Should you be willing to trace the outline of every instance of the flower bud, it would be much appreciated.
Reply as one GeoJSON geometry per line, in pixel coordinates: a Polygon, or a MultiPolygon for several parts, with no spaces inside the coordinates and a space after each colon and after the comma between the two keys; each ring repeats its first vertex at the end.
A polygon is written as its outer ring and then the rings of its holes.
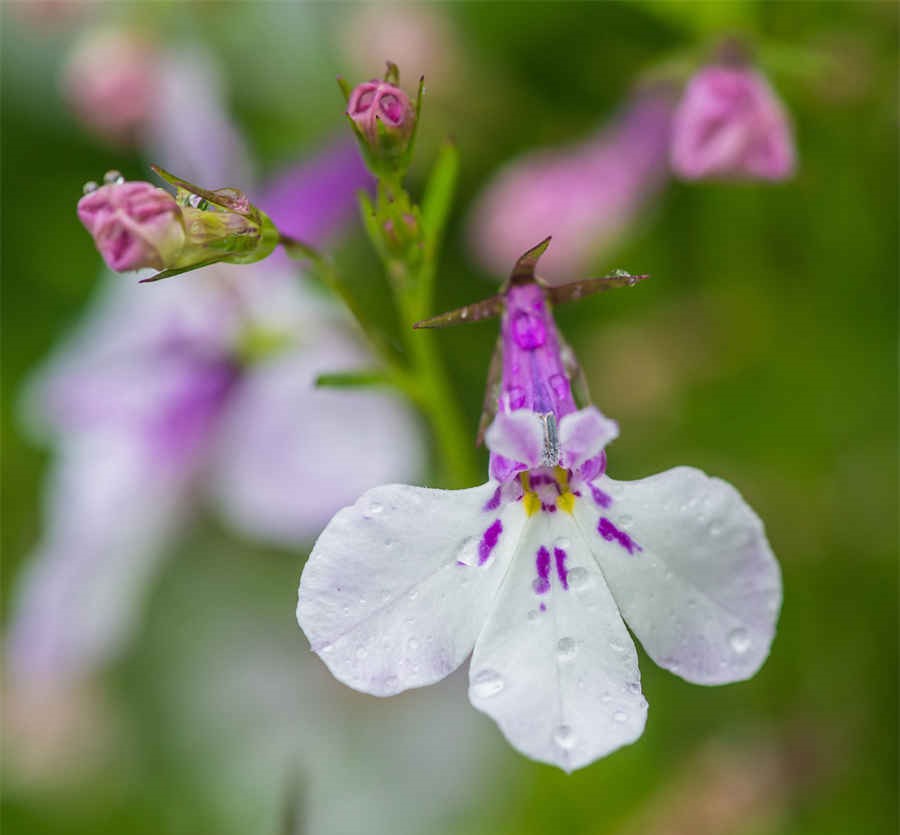
{"type": "Polygon", "coordinates": [[[173,196],[166,191],[147,182],[108,183],[86,194],[78,203],[77,212],[80,220],[92,236],[103,259],[112,270],[119,272],[144,268],[164,269],[176,259],[184,247],[185,235],[181,211],[173,196]]]}
{"type": "Polygon", "coordinates": [[[118,172],[109,172],[102,187],[90,183],[78,205],[78,216],[93,237],[99,251],[110,268],[119,272],[151,267],[163,271],[148,280],[164,278],[214,263],[250,263],[267,257],[279,242],[279,233],[269,218],[251,203],[241,191],[226,188],[211,192],[186,182],[154,166],[155,171],[177,189],[175,195],[146,182],[124,182],[118,172]]]}
{"type": "Polygon", "coordinates": [[[416,110],[404,91],[388,81],[373,80],[357,86],[349,96],[347,114],[355,126],[357,135],[370,166],[378,173],[386,169],[404,168],[416,126],[416,110]]]}
{"type": "Polygon", "coordinates": [[[720,64],[704,68],[691,79],[674,117],[671,152],[672,169],[682,178],[692,180],[710,177],[779,180],[789,177],[793,172],[795,161],[794,143],[787,115],[781,103],[764,77],[749,66],[720,64]]]}

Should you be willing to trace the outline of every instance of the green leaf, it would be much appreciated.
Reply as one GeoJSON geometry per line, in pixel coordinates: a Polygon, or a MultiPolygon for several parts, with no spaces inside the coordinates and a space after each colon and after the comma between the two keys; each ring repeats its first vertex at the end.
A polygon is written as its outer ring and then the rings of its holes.
{"type": "Polygon", "coordinates": [[[452,142],[446,141],[441,147],[427,182],[422,203],[422,213],[429,249],[436,250],[441,241],[452,204],[460,167],[458,149],[452,142]]]}
{"type": "Polygon", "coordinates": [[[357,388],[390,385],[392,381],[391,377],[383,371],[378,369],[340,372],[322,374],[317,377],[315,383],[316,387],[343,388],[357,388]]]}

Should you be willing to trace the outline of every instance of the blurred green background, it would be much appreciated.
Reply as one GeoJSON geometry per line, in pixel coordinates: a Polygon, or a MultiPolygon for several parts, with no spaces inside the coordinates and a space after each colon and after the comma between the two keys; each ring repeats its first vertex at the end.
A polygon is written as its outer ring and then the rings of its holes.
{"type": "MultiPolygon", "coordinates": [[[[498,167],[518,152],[588,136],[621,104],[637,74],[671,55],[707,48],[724,34],[748,33],[795,122],[800,169],[793,180],[776,186],[672,183],[617,250],[603,254],[596,268],[624,267],[653,277],[634,291],[590,299],[557,315],[587,372],[596,404],[620,421],[623,433],[610,452],[610,472],[631,479],[687,462],[734,482],[764,520],[785,576],[785,604],[771,657],[754,680],[723,688],[692,687],[641,658],[650,718],[642,740],[570,776],[527,761],[506,746],[491,721],[467,707],[462,678],[386,702],[345,693],[308,654],[306,641],[293,622],[296,583],[305,554],[263,549],[236,540],[211,516],[190,528],[155,589],[138,640],[102,680],[102,705],[81,749],[63,751],[52,769],[22,770],[8,757],[2,815],[8,833],[274,833],[297,784],[303,803],[353,804],[362,791],[380,798],[385,811],[343,831],[457,833],[772,833],[818,835],[897,832],[897,8],[890,2],[429,3],[415,8],[440,19],[447,49],[426,103],[414,188],[445,133],[456,137],[462,153],[462,184],[438,279],[438,311],[479,299],[491,291],[465,246],[464,223],[471,202],[498,167]],[[215,705],[190,688],[215,642],[247,639],[215,705]],[[265,751],[283,742],[321,752],[325,777],[268,769],[265,751]],[[453,766],[476,778],[451,797],[440,765],[460,729],[473,759],[453,766]],[[276,669],[302,663],[302,674],[275,681],[252,678],[260,647],[270,648],[276,669]],[[239,707],[229,702],[244,659],[250,683],[239,707]],[[390,822],[404,805],[426,810],[408,829],[390,822]],[[318,715],[316,706],[330,702],[345,712],[318,715]],[[400,741],[406,723],[416,729],[418,742],[400,741]],[[389,773],[392,787],[379,789],[379,775],[389,773]]],[[[40,532],[41,487],[50,457],[23,437],[18,401],[25,378],[78,318],[99,272],[99,258],[73,213],[83,182],[110,168],[143,177],[144,161],[92,139],[72,118],[58,92],[59,71],[83,18],[37,24],[15,4],[5,4],[3,34],[3,603],[8,612],[13,579],[40,532]]],[[[102,5],[102,15],[141,17],[185,50],[201,42],[223,61],[236,119],[268,171],[342,129],[341,101],[332,77],[378,75],[355,64],[370,46],[348,21],[361,10],[353,4],[151,3],[102,5]]],[[[495,327],[484,325],[444,332],[439,337],[474,434],[495,327]]],[[[357,228],[338,255],[360,280],[382,281],[357,228]]]]}

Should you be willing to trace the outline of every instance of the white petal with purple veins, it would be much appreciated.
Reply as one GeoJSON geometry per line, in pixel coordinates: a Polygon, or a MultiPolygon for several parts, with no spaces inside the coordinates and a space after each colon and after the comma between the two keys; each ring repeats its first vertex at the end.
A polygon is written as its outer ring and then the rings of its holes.
{"type": "Polygon", "coordinates": [[[485,619],[525,520],[520,502],[490,510],[497,485],[490,483],[463,491],[444,491],[392,484],[367,491],[354,505],[339,511],[319,538],[301,577],[297,618],[312,646],[339,680],[358,690],[384,696],[439,681],[459,666],[470,652],[485,619]]]}
{"type": "Polygon", "coordinates": [[[732,486],[690,467],[680,467],[634,482],[617,482],[603,476],[594,483],[612,499],[607,509],[584,502],[577,503],[576,516],[626,621],[655,663],[696,684],[721,684],[751,677],[767,657],[781,604],[781,574],[765,536],[761,521],[732,486]]]}
{"type": "Polygon", "coordinates": [[[510,743],[529,757],[572,771],[640,737],[644,727],[647,705],[641,692],[636,650],[603,578],[571,515],[538,514],[530,519],[488,621],[477,642],[470,669],[470,698],[474,706],[494,718],[510,743]]]}

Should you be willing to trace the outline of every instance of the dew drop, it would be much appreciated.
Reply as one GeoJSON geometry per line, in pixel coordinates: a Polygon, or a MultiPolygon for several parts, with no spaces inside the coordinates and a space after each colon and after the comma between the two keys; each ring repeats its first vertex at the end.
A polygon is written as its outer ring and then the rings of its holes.
{"type": "Polygon", "coordinates": [[[496,695],[502,691],[505,685],[504,681],[500,675],[494,671],[489,669],[485,669],[480,671],[473,677],[471,686],[474,695],[479,698],[488,698],[496,695]]]}
{"type": "Polygon", "coordinates": [[[407,645],[410,651],[416,651],[419,647],[419,641],[415,638],[409,638],[407,645]]]}
{"type": "Polygon", "coordinates": [[[125,181],[123,176],[118,170],[109,170],[104,175],[103,179],[105,184],[121,184],[125,181]]]}
{"type": "Polygon", "coordinates": [[[550,377],[549,382],[552,389],[557,398],[562,399],[566,398],[569,393],[569,383],[566,377],[561,374],[555,374],[550,377]]]}
{"type": "Polygon", "coordinates": [[[615,722],[620,723],[624,723],[628,718],[626,713],[622,710],[616,710],[613,714],[613,718],[615,722]]]}
{"type": "Polygon", "coordinates": [[[633,695],[641,695],[641,686],[639,682],[630,682],[625,686],[628,692],[633,695]]]}
{"type": "Polygon", "coordinates": [[[537,623],[540,613],[537,609],[531,609],[527,614],[527,620],[531,623],[537,623]]]}
{"type": "Polygon", "coordinates": [[[399,683],[399,678],[395,675],[390,675],[385,681],[385,685],[386,689],[393,690],[396,688],[399,683]]]}
{"type": "Polygon", "coordinates": [[[624,529],[629,529],[632,527],[633,519],[629,514],[623,514],[619,517],[618,522],[619,526],[624,529]]]}
{"type": "Polygon", "coordinates": [[[410,601],[413,601],[417,599],[418,595],[418,591],[414,589],[410,591],[408,596],[410,601]]]}
{"type": "Polygon", "coordinates": [[[367,649],[363,646],[358,646],[355,653],[357,659],[363,660],[362,659],[366,658],[367,654],[367,649]]]}
{"type": "Polygon", "coordinates": [[[568,572],[568,579],[569,587],[576,591],[581,591],[587,589],[591,582],[591,578],[587,569],[580,567],[575,567],[568,572]]]}
{"type": "Polygon", "coordinates": [[[383,513],[383,505],[377,502],[371,502],[366,510],[364,514],[365,518],[370,518],[379,514],[383,513]]]}
{"type": "Polygon", "coordinates": [[[99,188],[98,183],[92,180],[84,183],[83,188],[83,194],[89,194],[95,191],[99,188]]]}
{"type": "Polygon", "coordinates": [[[615,652],[622,653],[626,652],[627,646],[617,641],[614,640],[609,642],[609,648],[615,652]]]}
{"type": "Polygon", "coordinates": [[[574,659],[577,653],[577,648],[576,641],[570,637],[562,637],[557,644],[557,656],[560,661],[570,661],[574,659]]]}
{"type": "Polygon", "coordinates": [[[710,536],[715,538],[721,535],[722,531],[721,525],[716,523],[712,523],[709,527],[709,532],[710,536]]]}
{"type": "Polygon", "coordinates": [[[478,559],[478,540],[474,537],[468,537],[462,541],[458,547],[456,555],[456,560],[464,565],[473,566],[477,565],[478,559]]]}
{"type": "Polygon", "coordinates": [[[556,744],[561,748],[565,750],[570,750],[575,745],[576,739],[573,729],[567,725],[559,725],[554,732],[553,737],[556,744]]]}
{"type": "Polygon", "coordinates": [[[740,655],[745,654],[750,647],[751,641],[746,629],[742,628],[738,628],[731,632],[728,639],[731,647],[734,652],[740,655]]]}
{"type": "MultiPolygon", "coordinates": [[[[563,550],[570,549],[571,543],[569,539],[565,537],[559,537],[554,541],[554,546],[563,550]]],[[[568,576],[571,577],[571,571],[568,576]]]]}

